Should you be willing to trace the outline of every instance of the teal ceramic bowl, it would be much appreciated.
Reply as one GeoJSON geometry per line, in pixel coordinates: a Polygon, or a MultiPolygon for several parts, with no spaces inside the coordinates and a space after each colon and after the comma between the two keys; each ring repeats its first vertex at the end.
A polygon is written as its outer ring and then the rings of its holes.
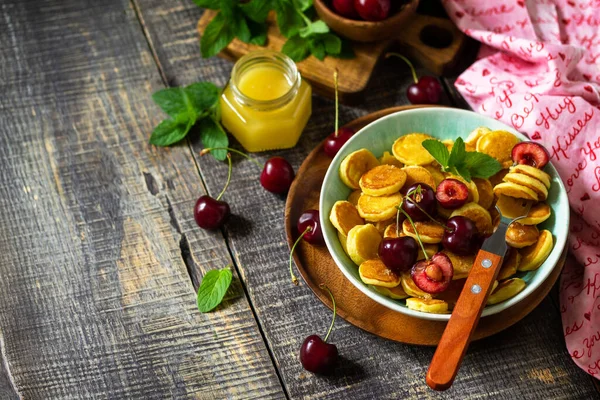
{"type": "MultiPolygon", "coordinates": [[[[376,120],[359,131],[343,146],[330,165],[323,182],[320,197],[320,217],[327,248],[337,265],[349,281],[370,298],[391,309],[414,317],[431,320],[449,320],[451,314],[434,314],[411,310],[406,307],[404,300],[393,300],[379,293],[362,282],[359,276],[357,267],[342,249],[336,230],[329,220],[329,214],[334,203],[339,200],[346,200],[351,191],[339,178],[338,168],[345,156],[361,148],[367,148],[378,158],[386,151],[391,151],[392,144],[400,136],[414,132],[426,133],[441,140],[446,139],[455,139],[460,136],[464,139],[471,131],[480,126],[486,126],[493,130],[503,129],[511,132],[523,140],[528,140],[525,136],[497,120],[468,111],[448,108],[423,108],[398,112],[376,120]]],[[[556,267],[566,243],[569,224],[569,204],[564,186],[555,168],[550,163],[544,169],[553,178],[547,201],[554,214],[538,228],[552,231],[555,245],[550,255],[538,270],[520,273],[517,275],[528,283],[526,288],[516,296],[501,303],[485,307],[482,316],[493,315],[526,300],[528,296],[538,288],[556,267]]]]}

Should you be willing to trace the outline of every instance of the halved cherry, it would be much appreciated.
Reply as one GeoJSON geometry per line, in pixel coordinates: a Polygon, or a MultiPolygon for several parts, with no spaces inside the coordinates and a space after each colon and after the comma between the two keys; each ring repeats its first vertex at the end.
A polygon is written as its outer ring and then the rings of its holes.
{"type": "Polygon", "coordinates": [[[431,294],[439,293],[444,291],[448,288],[453,276],[453,266],[449,257],[445,253],[438,252],[429,260],[423,260],[418,262],[412,267],[411,276],[414,282],[419,289],[431,294]]]}
{"type": "Polygon", "coordinates": [[[462,182],[456,179],[448,178],[440,182],[436,190],[436,199],[443,208],[450,209],[455,209],[460,207],[466,203],[469,195],[467,186],[462,182]]]}
{"type": "Polygon", "coordinates": [[[538,143],[528,141],[524,142],[521,142],[515,145],[512,150],[511,157],[514,162],[518,164],[526,164],[540,169],[544,167],[549,161],[550,156],[546,148],[538,143]]]}

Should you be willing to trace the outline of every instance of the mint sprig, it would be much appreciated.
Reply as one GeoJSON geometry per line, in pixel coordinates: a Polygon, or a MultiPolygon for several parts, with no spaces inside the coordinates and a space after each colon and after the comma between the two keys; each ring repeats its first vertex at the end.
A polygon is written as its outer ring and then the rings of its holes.
{"type": "MultiPolygon", "coordinates": [[[[220,123],[219,97],[221,92],[219,88],[210,82],[197,82],[186,87],[168,88],[155,92],[152,97],[156,104],[171,117],[162,121],[154,130],[150,138],[150,143],[157,146],[167,146],[177,143],[186,137],[195,124],[199,127],[202,142],[205,147],[227,147],[229,143],[227,136],[220,123]]],[[[219,150],[211,153],[217,160],[225,160],[227,151],[219,150]]]]}
{"type": "Polygon", "coordinates": [[[221,303],[232,281],[232,273],[228,266],[219,270],[211,270],[205,274],[197,293],[197,304],[199,311],[205,313],[211,311],[221,303]]]}
{"type": "Polygon", "coordinates": [[[500,171],[502,168],[501,164],[494,158],[484,153],[478,152],[470,152],[466,151],[463,139],[459,137],[454,143],[450,153],[446,146],[438,140],[430,139],[423,141],[422,145],[434,158],[441,166],[444,172],[449,172],[462,177],[468,182],[473,178],[481,178],[486,179],[500,171]]]}

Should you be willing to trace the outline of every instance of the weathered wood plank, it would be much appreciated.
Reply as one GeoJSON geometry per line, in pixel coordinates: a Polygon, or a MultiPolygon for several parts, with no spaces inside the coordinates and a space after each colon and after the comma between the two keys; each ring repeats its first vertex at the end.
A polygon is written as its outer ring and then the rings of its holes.
{"type": "Polygon", "coordinates": [[[281,385],[236,273],[225,303],[211,314],[199,314],[195,304],[195,290],[185,264],[193,271],[195,282],[206,271],[232,262],[220,233],[206,233],[195,226],[191,212],[196,198],[205,191],[187,146],[163,150],[146,144],[153,126],[161,119],[149,96],[163,85],[133,8],[127,0],[102,1],[4,1],[0,6],[0,214],[0,329],[7,378],[12,379],[18,395],[28,399],[71,398],[285,398],[281,385]]]}
{"type": "MultiPolygon", "coordinates": [[[[262,190],[258,182],[259,171],[252,163],[241,161],[236,164],[231,185],[226,195],[237,217],[227,225],[226,234],[269,344],[291,398],[337,398],[341,399],[376,398],[591,398],[597,395],[592,384],[584,373],[571,362],[564,347],[560,323],[560,317],[548,299],[529,316],[509,330],[472,346],[453,389],[445,394],[434,393],[427,388],[423,379],[434,349],[402,345],[380,339],[339,321],[331,341],[337,344],[343,359],[337,374],[327,378],[314,376],[300,368],[297,351],[306,335],[325,332],[331,316],[331,312],[318,302],[306,286],[293,287],[286,267],[288,251],[283,228],[283,200],[262,190]]],[[[232,65],[217,58],[205,60],[199,58],[194,26],[201,13],[191,2],[172,5],[156,0],[135,0],[168,82],[179,85],[198,80],[210,80],[223,85],[226,81],[232,65]]],[[[342,107],[341,120],[346,121],[370,111],[399,104],[406,104],[405,90],[410,81],[407,70],[395,61],[385,61],[371,82],[367,101],[359,108],[342,107]]],[[[257,158],[262,161],[275,154],[283,155],[297,168],[310,150],[332,130],[333,103],[313,96],[314,113],[297,147],[291,150],[259,154],[257,158]]],[[[199,164],[210,192],[217,193],[225,179],[227,167],[208,158],[200,158],[199,164]]],[[[193,143],[196,149],[200,149],[200,143],[193,143]]]]}

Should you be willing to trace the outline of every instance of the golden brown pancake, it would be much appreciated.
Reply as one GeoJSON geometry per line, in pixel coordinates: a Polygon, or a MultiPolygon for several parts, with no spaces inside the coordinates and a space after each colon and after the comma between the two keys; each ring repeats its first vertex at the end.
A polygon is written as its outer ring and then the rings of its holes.
{"type": "Polygon", "coordinates": [[[530,225],[523,225],[517,222],[513,222],[508,228],[506,234],[506,241],[509,246],[516,248],[521,248],[529,246],[537,242],[539,236],[539,232],[536,226],[530,225]]]}
{"type": "Polygon", "coordinates": [[[368,171],[360,177],[359,185],[364,194],[375,196],[391,195],[399,191],[404,184],[407,178],[405,171],[392,165],[380,165],[368,171]]]}
{"type": "Polygon", "coordinates": [[[359,273],[362,281],[366,284],[391,288],[398,286],[400,283],[400,277],[390,269],[379,259],[371,259],[373,260],[368,260],[360,264],[359,273]]]}

